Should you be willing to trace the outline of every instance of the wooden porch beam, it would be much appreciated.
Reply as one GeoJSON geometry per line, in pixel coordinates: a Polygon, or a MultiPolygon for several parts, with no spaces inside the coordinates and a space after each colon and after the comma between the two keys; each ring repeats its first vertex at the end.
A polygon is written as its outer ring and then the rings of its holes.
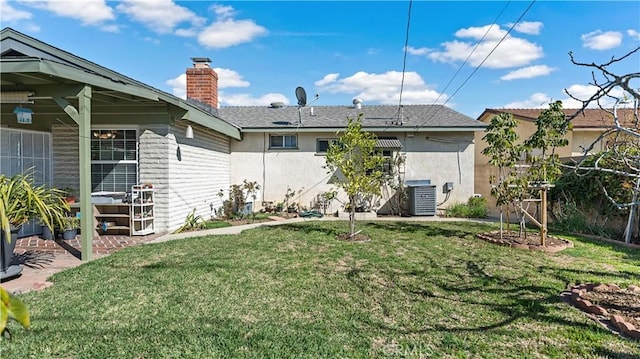
{"type": "Polygon", "coordinates": [[[93,225],[91,197],[91,168],[90,157],[91,123],[91,105],[92,89],[90,85],[85,85],[76,95],[78,98],[78,110],[74,107],[65,99],[59,96],[53,96],[53,100],[79,125],[79,166],[80,184],[81,242],[81,259],[84,261],[90,261],[93,257],[93,225]]]}

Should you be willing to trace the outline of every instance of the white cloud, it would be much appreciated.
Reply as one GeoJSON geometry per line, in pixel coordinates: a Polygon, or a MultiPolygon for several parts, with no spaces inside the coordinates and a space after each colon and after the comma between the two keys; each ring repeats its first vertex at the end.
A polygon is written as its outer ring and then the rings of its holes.
{"type": "Polygon", "coordinates": [[[637,32],[639,31],[633,29],[629,29],[628,31],[627,29],[627,34],[631,37],[636,40],[640,40],[640,32],[637,32]]]}
{"type": "Polygon", "coordinates": [[[501,80],[506,80],[504,81],[519,79],[527,79],[541,76],[545,76],[549,75],[553,71],[556,69],[546,66],[548,65],[536,65],[522,68],[512,71],[505,75],[501,77],[501,80]]]}
{"type": "MultiPolygon", "coordinates": [[[[525,21],[519,23],[515,25],[514,30],[521,33],[532,35],[536,35],[540,34],[540,32],[543,26],[543,22],[529,22],[525,21]]],[[[510,23],[505,25],[509,27],[513,26],[513,23],[510,23]]]]}
{"type": "Polygon", "coordinates": [[[12,22],[31,19],[34,16],[30,12],[19,10],[10,5],[10,3],[6,0],[0,0],[0,7],[2,10],[2,21],[8,22],[12,22]]]}
{"type": "Polygon", "coordinates": [[[277,93],[270,93],[263,95],[259,97],[255,97],[251,94],[231,94],[219,93],[219,101],[221,105],[228,106],[267,106],[273,102],[282,102],[286,105],[289,105],[289,100],[285,95],[277,93]]]}
{"type": "Polygon", "coordinates": [[[580,36],[583,42],[583,46],[595,50],[606,50],[614,48],[620,46],[622,39],[622,33],[613,31],[603,32],[601,30],[597,30],[580,36]]]}
{"type": "MultiPolygon", "coordinates": [[[[214,69],[218,75],[218,85],[219,89],[228,88],[249,87],[250,83],[242,79],[242,75],[235,71],[230,69],[220,68],[214,68],[214,69]]],[[[186,97],[186,74],[184,73],[175,78],[167,80],[165,83],[171,87],[171,93],[178,97],[185,99],[186,97]]]]}
{"type": "Polygon", "coordinates": [[[199,29],[194,27],[190,27],[192,28],[185,28],[177,29],[174,31],[174,35],[184,37],[193,37],[197,36],[199,29]]]}
{"type": "Polygon", "coordinates": [[[224,68],[214,68],[218,75],[218,85],[220,89],[225,88],[250,87],[250,83],[242,79],[242,75],[233,70],[224,68]]]}
{"type": "MultiPolygon", "coordinates": [[[[574,84],[565,89],[566,91],[578,100],[567,97],[566,99],[561,99],[563,102],[563,107],[568,108],[578,108],[582,107],[582,102],[587,100],[597,93],[598,87],[592,85],[574,84]]],[[[614,98],[621,98],[624,96],[624,92],[620,87],[612,89],[609,93],[610,97],[603,97],[600,104],[605,107],[613,106],[615,102],[614,98]]],[[[598,103],[593,101],[588,107],[597,107],[598,103]]]]}
{"type": "Polygon", "coordinates": [[[124,0],[115,8],[120,11],[128,15],[136,21],[140,22],[153,31],[159,33],[171,33],[180,23],[187,22],[201,26],[205,20],[186,8],[176,4],[171,0],[124,0]]]}
{"type": "Polygon", "coordinates": [[[252,41],[259,36],[265,35],[268,31],[263,27],[258,25],[252,20],[237,20],[233,18],[236,14],[235,10],[230,6],[215,5],[210,8],[217,16],[216,21],[204,29],[198,36],[198,42],[206,48],[225,48],[252,41]]]}
{"type": "Polygon", "coordinates": [[[227,19],[234,17],[236,13],[235,9],[231,6],[228,6],[217,4],[210,6],[210,10],[213,11],[220,20],[227,19]]]}
{"type": "Polygon", "coordinates": [[[106,25],[100,26],[100,29],[105,32],[115,33],[119,33],[121,32],[121,28],[119,25],[113,24],[110,24],[106,25]]]}
{"type": "Polygon", "coordinates": [[[252,41],[256,37],[266,34],[266,29],[251,20],[238,20],[229,19],[216,22],[205,28],[203,32],[199,34],[198,39],[199,43],[207,48],[225,48],[252,41]]]}
{"type": "MultiPolygon", "coordinates": [[[[535,93],[528,98],[522,101],[515,101],[504,105],[503,108],[547,108],[551,102],[559,100],[562,101],[563,108],[568,109],[582,108],[582,100],[587,100],[590,98],[597,92],[598,88],[592,85],[574,84],[565,89],[574,97],[578,99],[576,100],[566,95],[565,90],[562,91],[563,98],[554,98],[545,93],[535,93]]],[[[614,104],[615,100],[608,98],[604,98],[600,105],[606,107],[610,107],[614,104]]],[[[622,97],[624,92],[618,88],[609,93],[614,97],[622,97]]],[[[597,102],[591,102],[588,107],[593,108],[599,107],[597,102]]]]}
{"type": "MultiPolygon", "coordinates": [[[[335,73],[326,75],[323,79],[316,81],[315,85],[322,91],[326,91],[330,93],[342,93],[361,98],[366,102],[372,103],[391,104],[399,103],[400,87],[402,80],[402,72],[394,71],[390,71],[380,74],[372,74],[360,71],[347,78],[339,79],[339,74],[335,73]]],[[[425,84],[420,75],[415,72],[406,72],[404,80],[404,87],[402,97],[403,104],[433,104],[439,96],[441,98],[437,102],[442,103],[447,99],[447,95],[442,95],[425,84]]]]}
{"type": "Polygon", "coordinates": [[[33,7],[50,11],[59,16],[67,17],[78,20],[85,25],[98,25],[110,20],[114,20],[115,16],[112,8],[107,5],[105,0],[80,0],[64,1],[49,0],[45,1],[27,1],[23,4],[33,7]]]}
{"type": "Polygon", "coordinates": [[[186,99],[186,74],[182,74],[177,77],[172,79],[166,80],[168,81],[164,82],[172,88],[171,90],[172,94],[176,96],[181,98],[186,99]]]}
{"type": "Polygon", "coordinates": [[[339,76],[339,73],[332,73],[324,76],[323,79],[319,80],[314,83],[317,87],[323,87],[335,82],[339,76]]]}
{"type": "Polygon", "coordinates": [[[535,93],[527,99],[523,101],[517,101],[509,103],[504,105],[503,108],[547,108],[553,99],[548,95],[544,93],[535,93]]]}
{"type": "Polygon", "coordinates": [[[474,27],[458,30],[455,35],[460,38],[470,38],[472,41],[465,41],[455,40],[443,43],[444,51],[433,51],[426,54],[431,60],[447,63],[453,63],[466,60],[470,53],[469,63],[473,66],[477,66],[481,64],[483,60],[489,56],[482,66],[492,68],[506,68],[526,65],[535,60],[540,59],[543,55],[543,51],[541,47],[524,39],[507,35],[507,32],[496,25],[488,25],[481,27],[474,27]],[[476,47],[476,42],[481,39],[486,34],[484,40],[476,47]],[[498,45],[499,41],[506,35],[507,37],[498,45]]]}
{"type": "Polygon", "coordinates": [[[409,46],[406,49],[408,54],[419,56],[425,56],[425,55],[434,50],[424,47],[420,48],[416,48],[409,46]]]}

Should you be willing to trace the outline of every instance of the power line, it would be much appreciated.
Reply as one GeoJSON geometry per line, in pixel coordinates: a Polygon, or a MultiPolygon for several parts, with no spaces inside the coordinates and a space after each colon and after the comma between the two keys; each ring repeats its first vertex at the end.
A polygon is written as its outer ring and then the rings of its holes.
{"type": "Polygon", "coordinates": [[[512,1],[508,1],[505,5],[500,12],[496,17],[493,22],[487,29],[480,40],[476,44],[472,50],[462,64],[460,65],[455,73],[447,83],[436,99],[432,104],[434,105],[438,103],[438,101],[446,91],[453,81],[458,75],[462,69],[467,63],[473,54],[480,45],[484,40],[489,33],[493,26],[497,24],[498,20],[502,15],[511,2],[512,1]]]}
{"type": "MultiPolygon", "coordinates": [[[[515,27],[522,19],[530,9],[537,0],[532,0],[528,6],[500,40],[478,65],[474,69],[471,73],[442,105],[443,106],[447,104],[466,84],[480,68],[488,59],[498,47],[509,35],[515,27]]],[[[427,122],[434,117],[436,113],[441,109],[439,107],[432,115],[415,127],[417,128],[423,126],[427,122]]]]}
{"type": "Polygon", "coordinates": [[[405,76],[406,68],[406,63],[408,50],[408,46],[410,29],[410,25],[412,5],[412,0],[409,1],[407,22],[406,29],[405,43],[404,50],[403,64],[402,73],[401,85],[400,89],[399,98],[398,111],[397,116],[399,117],[402,106],[402,99],[405,76]]]}

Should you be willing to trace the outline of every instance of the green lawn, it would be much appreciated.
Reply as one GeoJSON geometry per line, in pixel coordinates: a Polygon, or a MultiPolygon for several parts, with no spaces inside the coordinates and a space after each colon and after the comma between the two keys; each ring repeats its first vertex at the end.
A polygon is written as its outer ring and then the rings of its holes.
{"type": "Polygon", "coordinates": [[[348,243],[335,240],[336,233],[347,231],[347,222],[315,221],[254,229],[240,235],[193,238],[130,248],[52,276],[53,288],[20,296],[32,310],[32,330],[25,331],[12,322],[13,340],[0,343],[1,358],[321,358],[421,358],[428,357],[461,358],[587,358],[610,357],[630,358],[640,356],[639,342],[614,336],[558,297],[567,284],[579,282],[615,282],[623,286],[640,282],[640,251],[573,238],[576,247],[554,254],[499,247],[476,239],[473,234],[496,228],[492,225],[467,222],[360,222],[359,227],[373,239],[366,243],[348,243]]]}

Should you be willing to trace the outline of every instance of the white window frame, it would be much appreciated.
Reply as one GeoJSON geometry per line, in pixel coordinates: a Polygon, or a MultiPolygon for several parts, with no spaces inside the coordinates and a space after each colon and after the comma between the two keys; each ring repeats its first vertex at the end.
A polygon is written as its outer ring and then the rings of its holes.
{"type": "Polygon", "coordinates": [[[298,138],[297,134],[270,134],[269,137],[269,150],[293,150],[298,149],[298,138]],[[276,137],[281,137],[282,139],[282,146],[273,146],[273,144],[272,139],[276,137]],[[287,146],[287,137],[290,137],[295,139],[295,146],[287,146]]]}
{"type": "MultiPolygon", "coordinates": [[[[139,126],[113,125],[115,126],[93,126],[91,129],[91,140],[95,139],[94,138],[94,131],[102,131],[106,130],[117,131],[135,131],[135,160],[128,159],[118,160],[94,160],[92,155],[91,158],[91,166],[96,165],[112,164],[115,165],[135,165],[136,176],[135,183],[131,184],[138,184],[140,175],[139,170],[139,126]]],[[[124,186],[129,188],[125,189],[125,193],[130,191],[130,186],[124,186]]],[[[93,191],[94,185],[92,180],[91,186],[93,191]]]]}

